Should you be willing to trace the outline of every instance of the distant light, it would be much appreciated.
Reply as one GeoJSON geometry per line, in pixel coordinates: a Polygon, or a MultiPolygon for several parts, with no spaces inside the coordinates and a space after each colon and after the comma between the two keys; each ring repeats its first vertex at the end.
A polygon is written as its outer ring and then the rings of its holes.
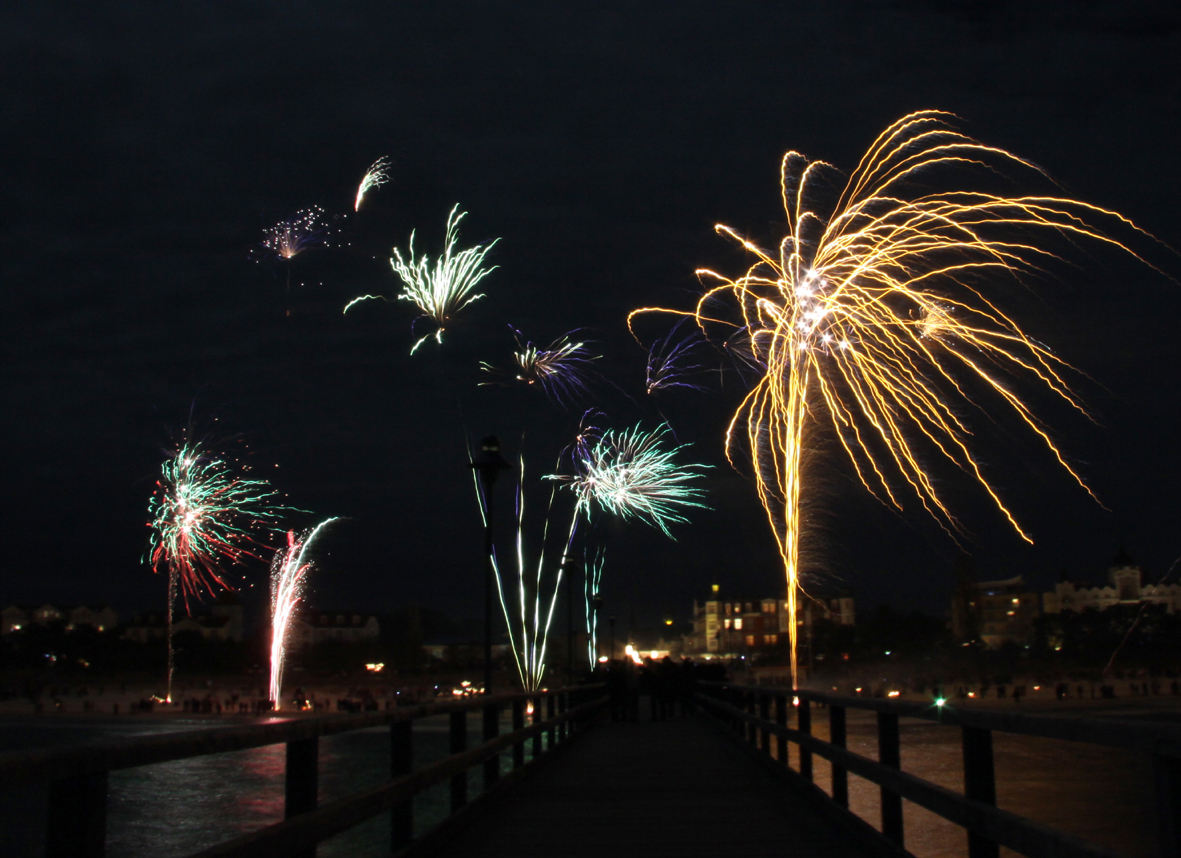
{"type": "Polygon", "coordinates": [[[975,692],[968,692],[968,695],[966,695],[970,698],[974,698],[976,696],[975,692]]]}
{"type": "Polygon", "coordinates": [[[792,700],[792,704],[794,707],[798,707],[800,703],[800,700],[798,696],[793,696],[792,700]]]}
{"type": "Polygon", "coordinates": [[[381,673],[385,666],[384,663],[366,663],[365,666],[366,670],[373,673],[381,673]]]}
{"type": "Polygon", "coordinates": [[[671,619],[666,619],[665,622],[666,625],[670,626],[675,622],[671,619]]]}
{"type": "Polygon", "coordinates": [[[887,696],[891,698],[895,698],[900,696],[901,692],[896,690],[888,692],[887,696]]]}
{"type": "Polygon", "coordinates": [[[946,702],[946,698],[940,697],[941,698],[936,698],[935,703],[936,706],[942,708],[946,702]]]}
{"type": "Polygon", "coordinates": [[[607,656],[601,656],[598,660],[599,663],[607,663],[609,660],[607,656]]]}
{"type": "Polygon", "coordinates": [[[885,651],[885,653],[883,653],[887,656],[890,656],[892,651],[885,651]]]}

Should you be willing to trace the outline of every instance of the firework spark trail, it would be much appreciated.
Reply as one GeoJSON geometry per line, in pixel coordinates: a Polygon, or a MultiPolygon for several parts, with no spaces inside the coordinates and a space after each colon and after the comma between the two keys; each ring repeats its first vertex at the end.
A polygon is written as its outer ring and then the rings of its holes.
{"type": "Polygon", "coordinates": [[[382,156],[367,171],[359,185],[355,200],[355,211],[359,211],[362,200],[368,191],[387,183],[390,164],[387,156],[382,156]]]}
{"type": "Polygon", "coordinates": [[[690,353],[703,341],[699,334],[694,333],[686,337],[677,338],[681,326],[685,320],[681,319],[667,335],[653,344],[648,355],[646,377],[646,393],[652,394],[658,391],[673,388],[685,388],[695,390],[703,390],[701,386],[686,380],[703,369],[702,365],[690,362],[690,353]]]}
{"type": "Polygon", "coordinates": [[[283,259],[290,260],[305,250],[309,248],[323,243],[328,229],[323,208],[314,206],[300,211],[292,218],[278,223],[264,230],[263,246],[283,259]]]}
{"type": "MultiPolygon", "coordinates": [[[[782,161],[781,194],[789,229],[775,251],[763,250],[725,225],[715,228],[738,242],[758,260],[737,279],[703,269],[698,275],[715,281],[690,312],[644,308],[631,313],[670,312],[695,319],[704,334],[717,323],[747,330],[761,376],[730,421],[725,437],[729,457],[742,422],[753,457],[758,492],[778,543],[787,581],[789,613],[794,616],[799,579],[801,455],[806,427],[827,419],[865,488],[886,503],[903,508],[895,487],[900,479],[943,528],[954,535],[959,528],[923,459],[944,459],[971,476],[1024,540],[1029,540],[968,447],[970,431],[948,402],[965,400],[978,408],[981,395],[999,398],[1082,487],[1087,488],[1016,385],[1023,381],[1086,413],[1064,377],[1072,368],[1030,337],[984,293],[980,280],[990,275],[1017,277],[1037,271],[1057,255],[1032,241],[1038,230],[1070,241],[1083,238],[1120,249],[1155,268],[1126,245],[1106,235],[1098,222],[1147,234],[1119,214],[1076,200],[1046,196],[1007,197],[981,191],[929,191],[931,176],[943,168],[1025,169],[1042,172],[1017,156],[966,137],[949,124],[950,114],[921,110],[894,123],[875,140],[832,207],[820,208],[832,168],[789,151],[782,161]],[[739,308],[740,324],[717,318],[709,308],[727,297],[739,308]],[[908,198],[908,182],[921,174],[924,190],[908,198]]],[[[796,676],[796,626],[790,633],[793,684],[796,676]]]]}
{"type": "Polygon", "coordinates": [[[605,550],[600,546],[596,548],[592,558],[588,559],[584,550],[584,597],[586,624],[588,634],[587,647],[588,663],[593,667],[597,662],[599,649],[597,636],[598,624],[598,603],[600,595],[600,587],[605,560],[605,550]]]}
{"type": "Polygon", "coordinates": [[[271,643],[269,696],[277,712],[281,707],[281,690],[289,633],[296,609],[301,601],[307,576],[312,566],[311,562],[306,559],[308,549],[325,527],[338,519],[334,517],[327,519],[297,539],[293,531],[288,531],[286,549],[277,551],[272,561],[270,575],[271,589],[272,638],[271,643]]]}
{"type": "Polygon", "coordinates": [[[704,465],[681,465],[673,460],[689,443],[666,448],[663,444],[671,432],[667,424],[662,424],[652,431],[645,431],[638,425],[623,431],[607,430],[599,434],[590,435],[574,449],[576,473],[572,476],[553,475],[548,478],[567,482],[576,493],[582,506],[589,512],[593,503],[606,513],[620,516],[624,520],[639,518],[672,538],[668,525],[688,521],[678,510],[685,507],[706,508],[701,501],[705,491],[690,482],[703,476],[704,465]]]}
{"type": "MultiPolygon", "coordinates": [[[[520,457],[516,495],[515,550],[515,619],[506,599],[503,573],[494,546],[492,561],[499,602],[508,627],[510,644],[524,690],[540,688],[545,672],[548,641],[559,593],[579,528],[596,507],[607,513],[642,518],[668,534],[668,523],[686,520],[675,511],[678,506],[704,506],[696,500],[703,492],[687,482],[700,475],[697,465],[679,466],[671,460],[686,445],[664,450],[660,445],[668,429],[663,426],[648,434],[637,428],[625,433],[601,432],[586,425],[564,458],[569,460],[576,473],[546,476],[554,482],[544,520],[541,544],[534,567],[526,555],[525,464],[520,457]],[[562,542],[561,560],[547,579],[547,551],[558,489],[562,483],[574,489],[574,506],[562,542]]],[[[472,476],[483,521],[487,522],[487,501],[478,477],[472,476]]]]}
{"type": "MultiPolygon", "coordinates": [[[[688,521],[678,510],[685,507],[707,508],[700,500],[705,491],[690,482],[704,476],[702,472],[707,466],[695,464],[682,465],[674,461],[677,453],[691,445],[661,446],[671,431],[665,423],[649,433],[638,426],[621,431],[585,428],[570,450],[574,473],[549,475],[547,479],[559,481],[572,489],[577,497],[574,520],[567,540],[546,619],[546,635],[555,610],[561,572],[567,565],[580,514],[589,520],[595,508],[606,514],[618,515],[622,520],[637,518],[660,530],[671,539],[669,524],[688,521]]],[[[540,660],[544,663],[545,641],[543,634],[540,660]]]]}
{"type": "Polygon", "coordinates": [[[168,597],[168,685],[167,698],[170,702],[174,659],[172,644],[172,615],[178,588],[183,596],[186,612],[190,611],[190,598],[200,599],[205,591],[212,593],[217,586],[232,590],[222,577],[219,567],[223,561],[240,562],[246,557],[257,557],[250,548],[258,543],[253,533],[256,528],[275,530],[278,516],[285,508],[275,503],[277,492],[264,480],[246,478],[225,461],[206,454],[200,444],[185,442],[163,463],[161,475],[149,504],[151,535],[148,560],[157,575],[166,567],[169,578],[168,597]]]}
{"type": "MultiPolygon", "coordinates": [[[[592,364],[601,357],[588,348],[588,342],[575,340],[576,329],[556,339],[547,348],[539,348],[530,341],[523,341],[520,332],[510,326],[517,344],[514,356],[516,368],[511,372],[515,381],[540,387],[551,401],[562,408],[568,408],[576,398],[585,397],[589,392],[589,387],[596,374],[592,364]]],[[[504,374],[491,364],[481,361],[481,369],[486,372],[504,374]]],[[[497,382],[481,382],[482,387],[497,382]]]]}
{"type": "MultiPolygon", "coordinates": [[[[443,333],[459,311],[484,295],[471,293],[476,285],[497,267],[482,267],[486,255],[499,240],[455,252],[459,223],[466,213],[459,213],[457,204],[448,215],[444,251],[432,264],[428,256],[417,258],[413,247],[414,233],[411,234],[407,258],[403,259],[399,250],[394,248],[391,266],[403,284],[403,291],[396,297],[413,302],[423,313],[418,319],[426,319],[435,325],[434,334],[436,341],[441,343],[443,333]]],[[[353,306],[361,301],[384,298],[376,295],[365,295],[352,299],[344,309],[345,314],[353,306]]],[[[412,355],[431,334],[429,333],[417,340],[411,350],[412,355]]]]}

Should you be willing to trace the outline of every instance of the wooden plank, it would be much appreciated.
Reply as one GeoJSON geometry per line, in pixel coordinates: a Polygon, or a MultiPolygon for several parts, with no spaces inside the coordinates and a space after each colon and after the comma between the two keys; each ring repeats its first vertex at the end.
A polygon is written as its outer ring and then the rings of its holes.
{"type": "MultiPolygon", "coordinates": [[[[461,700],[450,700],[372,713],[333,715],[243,726],[232,726],[96,743],[82,747],[7,752],[0,754],[0,782],[10,786],[38,783],[213,754],[302,740],[396,723],[459,710],[475,710],[490,702],[505,706],[515,699],[533,696],[519,693],[461,700]]],[[[579,687],[585,691],[604,691],[605,685],[579,687]]],[[[543,699],[552,699],[559,689],[544,693],[543,699]]]]}
{"type": "Polygon", "coordinates": [[[807,803],[770,774],[762,763],[736,751],[729,741],[699,719],[673,718],[663,722],[617,722],[588,732],[548,768],[517,786],[511,798],[430,854],[445,858],[515,858],[534,854],[631,858],[671,855],[688,858],[734,854],[749,858],[791,855],[795,858],[864,858],[864,851],[838,827],[819,818],[807,803]]]}

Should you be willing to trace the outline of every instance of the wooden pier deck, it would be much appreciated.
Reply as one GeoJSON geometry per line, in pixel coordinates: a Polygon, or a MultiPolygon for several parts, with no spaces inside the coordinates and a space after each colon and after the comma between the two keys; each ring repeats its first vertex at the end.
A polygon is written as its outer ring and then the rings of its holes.
{"type": "Polygon", "coordinates": [[[851,835],[817,813],[816,808],[699,716],[665,721],[607,722],[588,731],[543,769],[514,787],[438,846],[421,853],[456,858],[593,855],[602,858],[647,858],[734,855],[749,858],[776,856],[843,858],[867,854],[851,835]]]}

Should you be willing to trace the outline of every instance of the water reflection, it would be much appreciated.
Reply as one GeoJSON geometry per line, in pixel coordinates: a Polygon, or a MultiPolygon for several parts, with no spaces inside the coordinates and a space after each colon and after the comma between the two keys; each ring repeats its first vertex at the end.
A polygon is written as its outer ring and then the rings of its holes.
{"type": "MultiPolygon", "coordinates": [[[[1151,762],[1147,755],[1119,749],[995,732],[993,736],[998,807],[1104,846],[1129,858],[1157,858],[1159,851],[1156,837],[1151,762]]],[[[964,788],[960,728],[914,719],[900,719],[901,769],[961,794],[964,788]]],[[[906,849],[919,858],[961,858],[967,854],[966,835],[960,827],[910,802],[903,801],[906,849]]],[[[847,748],[873,760],[878,759],[876,718],[872,713],[848,710],[847,748]]],[[[880,831],[880,787],[852,774],[848,775],[850,809],[880,831]]],[[[814,755],[815,783],[831,796],[831,764],[814,755]]],[[[826,742],[829,738],[827,712],[822,709],[813,710],[813,733],[826,742]]],[[[791,764],[798,772],[798,749],[792,745],[791,764]]],[[[1012,858],[1018,854],[1002,847],[1001,858],[1012,858]]]]}

